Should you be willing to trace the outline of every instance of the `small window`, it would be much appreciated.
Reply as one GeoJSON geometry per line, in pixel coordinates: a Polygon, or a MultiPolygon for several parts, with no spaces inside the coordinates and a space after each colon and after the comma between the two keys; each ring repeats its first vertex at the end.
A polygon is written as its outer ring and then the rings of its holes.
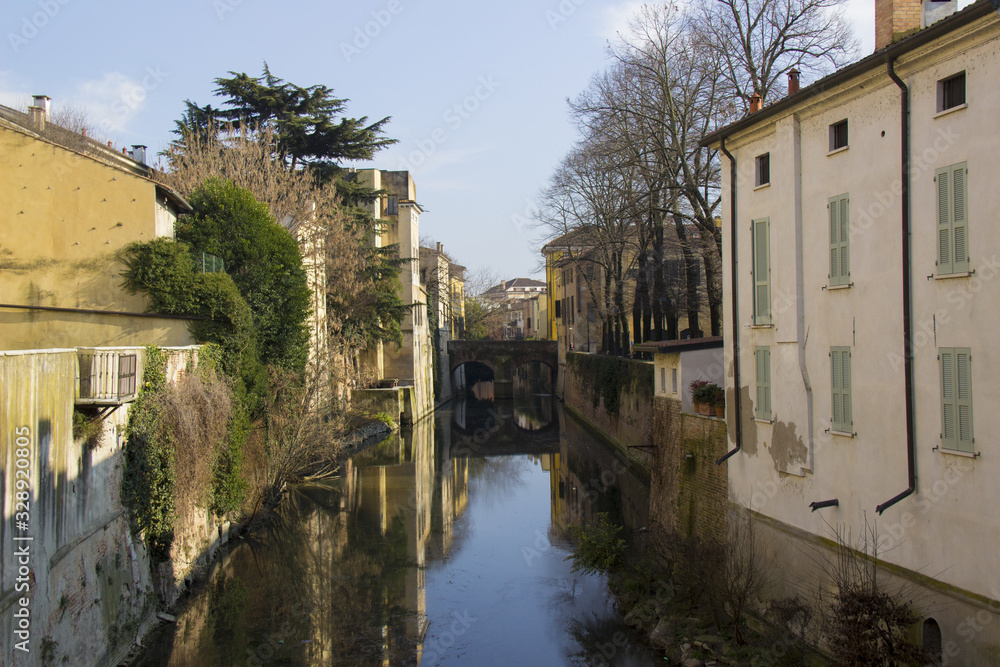
{"type": "Polygon", "coordinates": [[[561,318],[561,300],[556,300],[555,303],[555,317],[557,318],[561,318]]]}
{"type": "Polygon", "coordinates": [[[845,119],[837,123],[830,125],[829,130],[829,149],[831,152],[848,146],[848,120],[845,119]]]}
{"type": "Polygon", "coordinates": [[[942,416],[941,421],[941,445],[943,449],[970,453],[974,452],[973,417],[972,397],[973,391],[971,372],[972,357],[970,348],[939,348],[941,383],[942,416]]]}
{"type": "Polygon", "coordinates": [[[387,203],[386,210],[387,215],[398,215],[398,197],[395,195],[389,195],[387,199],[387,203]]]}
{"type": "Polygon", "coordinates": [[[769,161],[769,153],[768,152],[755,158],[756,167],[755,186],[760,186],[770,184],[769,161]]]}
{"type": "Polygon", "coordinates": [[[963,70],[963,72],[939,81],[937,86],[938,96],[937,110],[940,112],[966,104],[966,74],[963,70]]]}
{"type": "Polygon", "coordinates": [[[677,395],[678,392],[678,371],[675,367],[672,371],[672,392],[677,395]]]}
{"type": "Polygon", "coordinates": [[[661,392],[666,392],[666,368],[661,367],[660,371],[661,388],[661,392]]]}

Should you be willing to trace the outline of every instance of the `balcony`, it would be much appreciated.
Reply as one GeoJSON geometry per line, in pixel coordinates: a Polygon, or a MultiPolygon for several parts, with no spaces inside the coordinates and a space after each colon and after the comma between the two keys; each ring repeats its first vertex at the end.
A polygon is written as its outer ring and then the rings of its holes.
{"type": "Polygon", "coordinates": [[[137,393],[137,356],[135,352],[126,353],[119,350],[96,348],[78,348],[78,381],[79,392],[75,401],[76,405],[107,406],[115,406],[134,401],[137,393]]]}

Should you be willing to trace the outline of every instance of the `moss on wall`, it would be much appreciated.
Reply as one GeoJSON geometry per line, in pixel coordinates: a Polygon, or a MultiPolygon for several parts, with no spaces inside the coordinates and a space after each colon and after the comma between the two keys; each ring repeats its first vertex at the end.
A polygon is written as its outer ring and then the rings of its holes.
{"type": "Polygon", "coordinates": [[[639,401],[651,401],[654,393],[654,368],[652,364],[612,356],[585,354],[568,354],[567,361],[571,376],[583,381],[589,386],[590,396],[594,408],[598,407],[603,400],[604,409],[611,415],[617,415],[620,411],[623,392],[639,401]]]}

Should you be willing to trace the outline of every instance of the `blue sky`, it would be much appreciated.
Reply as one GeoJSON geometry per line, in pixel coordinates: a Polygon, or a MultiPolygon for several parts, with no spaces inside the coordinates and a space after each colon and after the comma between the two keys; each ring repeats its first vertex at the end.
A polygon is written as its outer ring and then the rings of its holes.
{"type": "MultiPolygon", "coordinates": [[[[491,268],[498,277],[540,276],[539,233],[525,223],[532,202],[576,137],[565,106],[605,64],[605,47],[642,3],[607,0],[516,0],[462,3],[427,0],[386,0],[343,2],[296,0],[280,4],[254,0],[185,0],[156,3],[116,0],[7,0],[4,13],[0,62],[0,103],[23,106],[31,93],[51,95],[55,111],[65,104],[86,110],[93,125],[104,128],[117,146],[145,144],[157,152],[164,147],[185,100],[216,104],[212,80],[232,70],[258,76],[265,60],[275,75],[299,85],[326,84],[349,102],[349,115],[392,118],[386,133],[400,143],[380,153],[375,163],[354,166],[411,170],[423,208],[421,237],[442,242],[454,259],[472,269],[491,268]]],[[[852,0],[847,10],[857,26],[863,55],[873,50],[874,0],[852,0]]]]}

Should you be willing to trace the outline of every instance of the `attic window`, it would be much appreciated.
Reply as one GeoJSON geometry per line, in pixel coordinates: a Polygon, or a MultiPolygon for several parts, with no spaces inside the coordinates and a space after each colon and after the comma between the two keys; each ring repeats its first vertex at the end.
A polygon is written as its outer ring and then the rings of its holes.
{"type": "Polygon", "coordinates": [[[846,119],[829,126],[829,149],[831,152],[848,147],[848,121],[846,119]]]}
{"type": "Polygon", "coordinates": [[[398,215],[398,197],[395,195],[389,195],[387,199],[386,212],[387,215],[398,215]]]}
{"type": "Polygon", "coordinates": [[[769,162],[769,153],[766,153],[755,158],[755,186],[759,187],[770,183],[769,162]]]}
{"type": "Polygon", "coordinates": [[[960,73],[938,81],[937,88],[938,93],[937,97],[938,101],[937,108],[938,112],[944,111],[967,104],[966,103],[966,74],[964,71],[960,73]]]}

